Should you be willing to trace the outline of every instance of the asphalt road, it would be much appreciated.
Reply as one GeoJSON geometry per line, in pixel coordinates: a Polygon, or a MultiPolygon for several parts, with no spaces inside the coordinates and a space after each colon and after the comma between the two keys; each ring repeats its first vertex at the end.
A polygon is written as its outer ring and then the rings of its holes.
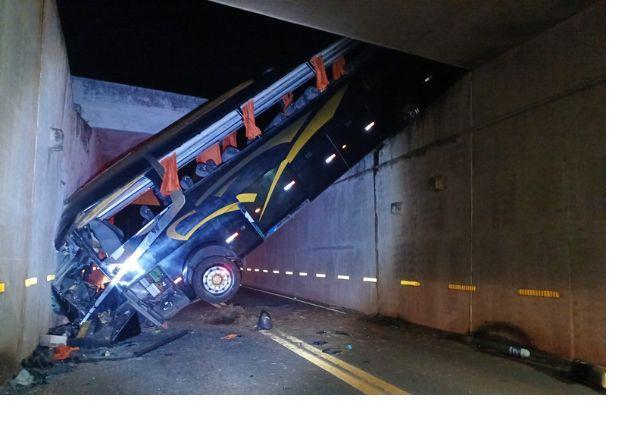
{"type": "Polygon", "coordinates": [[[591,388],[564,380],[516,360],[485,353],[459,340],[417,326],[321,308],[243,288],[230,305],[218,308],[201,302],[188,307],[172,320],[166,330],[146,330],[142,336],[130,341],[126,349],[132,350],[145,346],[171,332],[190,330],[187,335],[139,358],[118,361],[76,364],[67,372],[53,376],[48,384],[35,387],[29,392],[35,394],[481,394],[597,394],[591,388]],[[270,332],[259,332],[255,328],[261,309],[271,313],[274,325],[270,332]]]}

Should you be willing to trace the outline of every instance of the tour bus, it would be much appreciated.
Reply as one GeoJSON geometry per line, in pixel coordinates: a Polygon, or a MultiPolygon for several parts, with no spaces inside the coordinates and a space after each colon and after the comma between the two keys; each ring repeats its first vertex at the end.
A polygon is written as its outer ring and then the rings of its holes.
{"type": "MultiPolygon", "coordinates": [[[[241,284],[244,257],[370,152],[382,145],[383,140],[403,129],[433,97],[434,84],[440,80],[432,62],[342,39],[282,76],[270,70],[259,81],[243,83],[225,95],[198,108],[144,142],[75,192],[66,202],[55,240],[60,259],[52,291],[55,311],[65,314],[83,335],[94,334],[112,342],[122,337],[123,328],[139,327],[141,321],[160,326],[193,301],[202,300],[214,304],[231,300],[241,284]],[[242,138],[226,146],[219,161],[196,161],[207,148],[246,128],[246,103],[251,103],[255,125],[264,125],[259,136],[242,138]],[[180,185],[167,195],[160,191],[170,172],[166,162],[174,159],[180,185]],[[289,96],[283,105],[282,96],[289,96]]],[[[331,222],[331,212],[326,212],[326,222],[331,222]]]]}

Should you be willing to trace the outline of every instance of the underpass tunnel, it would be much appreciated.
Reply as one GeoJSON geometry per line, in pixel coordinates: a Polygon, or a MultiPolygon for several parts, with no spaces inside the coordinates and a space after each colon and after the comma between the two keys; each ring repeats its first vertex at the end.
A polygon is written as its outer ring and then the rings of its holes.
{"type": "MultiPolygon", "coordinates": [[[[91,394],[575,394],[605,393],[605,1],[550,1],[527,5],[488,1],[465,5],[443,2],[374,2],[364,9],[356,2],[262,2],[249,0],[81,3],[68,0],[0,0],[0,177],[2,185],[0,223],[0,383],[12,383],[36,348],[48,344],[51,329],[70,322],[52,311],[52,291],[63,258],[54,241],[70,199],[142,146],[158,143],[166,129],[245,81],[286,74],[308,64],[315,72],[295,87],[289,100],[256,112],[255,123],[267,140],[271,129],[292,126],[286,108],[311,116],[323,98],[317,70],[310,58],[344,37],[424,67],[425,108],[413,108],[403,128],[373,145],[352,165],[348,156],[355,145],[331,139],[322,161],[344,164],[345,172],[332,179],[293,164],[295,154],[274,158],[263,198],[258,190],[241,192],[198,223],[196,203],[176,216],[166,239],[185,240],[225,212],[249,219],[244,226],[224,233],[225,244],[238,247],[250,233],[261,239],[248,253],[233,256],[238,271],[183,266],[166,279],[177,289],[199,277],[213,289],[235,276],[239,279],[236,296],[210,304],[191,287],[186,306],[160,326],[135,306],[143,331],[131,340],[134,347],[154,347],[139,364],[96,362],[28,388],[6,385],[6,393],[91,394]],[[260,229],[270,200],[303,189],[299,174],[321,188],[288,215],[260,229]],[[273,326],[261,334],[255,327],[266,311],[273,326]],[[129,368],[146,374],[146,381],[132,381],[129,368]],[[177,337],[155,348],[156,337],[177,337]],[[211,378],[197,372],[205,369],[219,371],[211,378]]],[[[209,156],[193,158],[176,172],[180,194],[212,184],[208,177],[232,167],[234,156],[245,158],[263,140],[247,135],[247,116],[238,111],[239,128],[210,143],[209,156]]],[[[176,203],[159,189],[169,171],[158,156],[165,173],[132,203],[99,221],[104,235],[116,241],[93,265],[96,269],[130,239],[176,203]]],[[[108,350],[124,358],[137,356],[118,341],[108,350]]],[[[382,129],[384,121],[366,120],[359,132],[382,129]]],[[[338,80],[331,62],[326,64],[330,94],[338,80]]],[[[347,81],[359,65],[347,54],[347,81]]],[[[100,279],[96,299],[108,278],[100,279]]]]}

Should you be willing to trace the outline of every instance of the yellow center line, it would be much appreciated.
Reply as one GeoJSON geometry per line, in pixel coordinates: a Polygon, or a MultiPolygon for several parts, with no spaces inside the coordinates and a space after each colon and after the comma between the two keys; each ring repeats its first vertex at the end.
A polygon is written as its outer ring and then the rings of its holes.
{"type": "Polygon", "coordinates": [[[366,394],[408,394],[407,392],[376,377],[358,368],[324,352],[292,336],[279,332],[282,337],[276,335],[272,333],[263,331],[263,333],[274,341],[345,382],[353,387],[366,394]]]}

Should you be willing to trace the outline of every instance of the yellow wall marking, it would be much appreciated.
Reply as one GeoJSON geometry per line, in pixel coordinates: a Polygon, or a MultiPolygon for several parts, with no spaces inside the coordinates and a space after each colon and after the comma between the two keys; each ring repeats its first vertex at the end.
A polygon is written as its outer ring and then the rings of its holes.
{"type": "Polygon", "coordinates": [[[474,292],[476,291],[476,287],[475,285],[457,284],[448,284],[448,289],[452,290],[463,291],[474,292]]]}
{"type": "Polygon", "coordinates": [[[25,287],[29,287],[38,283],[38,278],[36,277],[31,277],[26,279],[25,278],[24,285],[25,283],[25,287]]]}
{"type": "Polygon", "coordinates": [[[0,282],[0,293],[4,293],[5,291],[5,284],[4,282],[0,282]]]}
{"type": "Polygon", "coordinates": [[[370,282],[375,283],[377,282],[377,278],[371,277],[363,277],[363,282],[370,282]]]}
{"type": "Polygon", "coordinates": [[[560,293],[556,291],[550,290],[523,289],[518,289],[517,293],[521,296],[532,296],[536,297],[555,298],[560,298],[560,293]]]}
{"type": "Polygon", "coordinates": [[[284,334],[283,332],[278,332],[280,336],[269,332],[261,331],[269,338],[310,362],[328,372],[353,387],[366,394],[396,394],[405,395],[409,393],[393,385],[335,357],[327,354],[292,336],[284,334]]]}
{"type": "Polygon", "coordinates": [[[417,287],[421,285],[422,284],[418,281],[408,280],[401,280],[400,283],[401,285],[406,286],[412,286],[417,287]]]}
{"type": "Polygon", "coordinates": [[[54,281],[55,279],[55,274],[48,274],[46,278],[47,281],[54,281]]]}

